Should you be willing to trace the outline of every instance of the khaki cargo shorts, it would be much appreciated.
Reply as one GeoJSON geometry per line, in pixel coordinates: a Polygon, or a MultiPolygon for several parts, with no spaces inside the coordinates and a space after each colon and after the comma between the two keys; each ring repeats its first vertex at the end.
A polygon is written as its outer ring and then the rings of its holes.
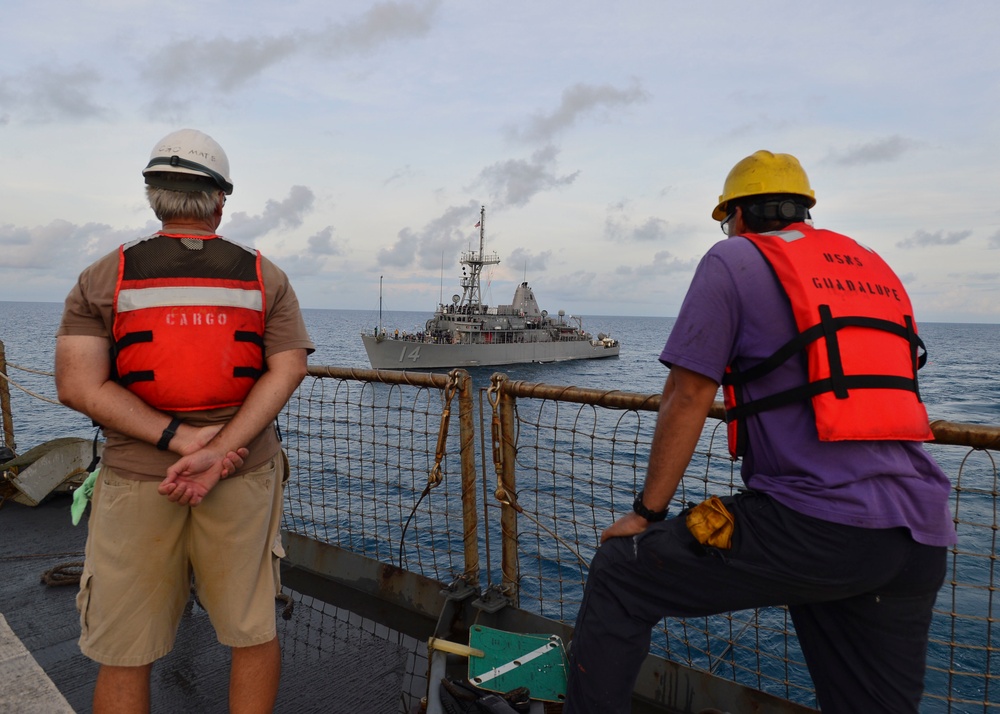
{"type": "Polygon", "coordinates": [[[283,554],[279,530],[283,504],[283,483],[287,476],[287,460],[282,452],[253,471],[221,481],[197,507],[180,506],[159,495],[156,482],[121,478],[104,466],[95,485],[83,573],[77,603],[81,619],[80,651],[102,665],[137,666],[148,664],[168,653],[173,647],[179,621],[190,596],[192,572],[200,603],[207,611],[220,643],[230,647],[246,647],[265,643],[276,637],[275,596],[280,590],[277,562],[283,554]]]}

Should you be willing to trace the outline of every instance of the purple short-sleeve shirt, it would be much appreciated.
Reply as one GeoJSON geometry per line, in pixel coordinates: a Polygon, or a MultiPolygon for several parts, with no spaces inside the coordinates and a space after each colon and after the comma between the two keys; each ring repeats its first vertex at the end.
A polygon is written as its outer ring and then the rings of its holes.
{"type": "MultiPolygon", "coordinates": [[[[951,545],[957,541],[948,506],[951,482],[919,442],[887,441],[822,442],[818,439],[811,404],[801,402],[746,418],[748,445],[741,471],[745,484],[804,514],[832,522],[868,528],[907,527],[916,541],[929,545],[951,545]]],[[[760,253],[746,238],[732,237],[717,244],[702,258],[660,358],[665,365],[683,367],[720,382],[729,363],[744,369],[764,359],[797,333],[788,299],[760,253]]],[[[765,396],[806,382],[805,358],[790,360],[773,373],[746,387],[747,399],[765,396]]]]}

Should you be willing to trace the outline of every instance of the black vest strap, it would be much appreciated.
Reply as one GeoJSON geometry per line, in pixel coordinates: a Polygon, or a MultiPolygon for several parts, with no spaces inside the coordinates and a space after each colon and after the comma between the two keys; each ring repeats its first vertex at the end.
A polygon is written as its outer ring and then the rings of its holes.
{"type": "MultiPolygon", "coordinates": [[[[926,363],[927,355],[924,343],[916,333],[912,316],[905,316],[905,325],[878,318],[857,316],[833,317],[829,305],[820,305],[820,322],[790,340],[763,361],[744,371],[738,371],[734,368],[723,377],[723,384],[733,386],[735,405],[726,411],[726,420],[731,421],[807,399],[826,392],[833,392],[837,399],[847,399],[849,389],[897,389],[913,392],[920,401],[920,396],[916,374],[926,363]],[[859,327],[879,330],[899,336],[908,342],[913,378],[883,375],[844,375],[837,332],[848,327],[859,327]],[[773,371],[794,355],[804,351],[809,343],[824,337],[830,368],[830,377],[747,402],[743,401],[740,387],[773,371]]],[[[739,429],[737,433],[739,439],[743,430],[739,429]]]]}
{"type": "Polygon", "coordinates": [[[262,336],[250,331],[244,331],[236,330],[234,336],[234,340],[237,342],[247,342],[254,343],[262,349],[264,348],[264,342],[262,336]]]}
{"type": "Polygon", "coordinates": [[[819,305],[820,324],[825,342],[830,371],[830,389],[835,395],[837,399],[846,399],[848,395],[844,382],[844,372],[837,332],[839,328],[834,321],[831,309],[828,305],[819,305]]]}
{"type": "MultiPolygon", "coordinates": [[[[758,413],[808,399],[825,392],[835,392],[834,380],[828,378],[780,392],[748,402],[741,403],[727,410],[726,416],[728,422],[758,413]]],[[[840,398],[848,398],[846,390],[857,389],[894,389],[913,392],[917,392],[917,380],[884,375],[853,375],[843,377],[839,380],[845,390],[845,396],[840,398]]]]}
{"type": "MultiPolygon", "coordinates": [[[[764,376],[780,366],[794,355],[805,350],[808,344],[822,337],[827,337],[826,333],[830,326],[838,330],[848,327],[863,327],[885,331],[901,337],[909,342],[914,373],[925,365],[927,359],[926,348],[921,338],[915,333],[913,318],[906,316],[906,327],[890,321],[877,318],[863,317],[844,317],[834,318],[827,316],[826,321],[822,321],[793,338],[779,348],[767,358],[750,368],[740,371],[734,370],[723,377],[723,384],[738,386],[751,382],[764,376]]],[[[821,306],[821,314],[825,310],[829,312],[829,306],[821,306]]],[[[837,352],[839,362],[839,344],[837,352]]]]}
{"type": "Polygon", "coordinates": [[[124,387],[137,382],[154,381],[154,370],[143,370],[141,371],[134,371],[118,377],[117,382],[124,387]]]}
{"type": "Polygon", "coordinates": [[[256,344],[261,350],[261,359],[259,367],[249,366],[240,366],[234,367],[233,374],[234,377],[259,379],[263,373],[265,364],[263,356],[264,346],[264,342],[262,336],[250,331],[244,331],[236,330],[233,338],[237,342],[246,342],[256,344]]]}
{"type": "Polygon", "coordinates": [[[152,342],[153,338],[153,334],[152,330],[144,330],[127,333],[120,339],[115,342],[115,348],[116,354],[127,347],[136,344],[152,342]]]}
{"type": "Polygon", "coordinates": [[[112,367],[112,379],[122,386],[127,387],[133,383],[150,381],[154,380],[154,370],[135,371],[122,375],[117,374],[117,355],[126,348],[133,345],[153,342],[153,330],[141,330],[127,333],[113,344],[111,361],[112,367]]]}

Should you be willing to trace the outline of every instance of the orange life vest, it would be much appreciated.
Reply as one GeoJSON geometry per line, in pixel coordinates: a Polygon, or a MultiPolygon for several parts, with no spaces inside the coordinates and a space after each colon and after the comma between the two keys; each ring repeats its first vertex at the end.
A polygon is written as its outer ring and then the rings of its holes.
{"type": "Polygon", "coordinates": [[[264,334],[265,294],[260,269],[260,253],[219,237],[160,233],[122,246],[119,250],[119,267],[113,307],[113,362],[116,380],[149,404],[164,411],[191,411],[240,405],[264,369],[264,334]]]}
{"type": "Polygon", "coordinates": [[[781,232],[743,235],[761,251],[788,297],[799,334],[758,365],[739,371],[731,364],[723,380],[730,450],[734,457],[744,454],[747,438],[739,420],[747,416],[809,398],[812,404],[820,441],[865,440],[931,441],[933,437],[918,389],[917,371],[926,361],[926,351],[917,331],[910,300],[899,278],[876,253],[845,236],[799,223],[781,232]],[[808,383],[747,402],[740,387],[767,374],[792,357],[805,351],[808,367],[808,383]]]}

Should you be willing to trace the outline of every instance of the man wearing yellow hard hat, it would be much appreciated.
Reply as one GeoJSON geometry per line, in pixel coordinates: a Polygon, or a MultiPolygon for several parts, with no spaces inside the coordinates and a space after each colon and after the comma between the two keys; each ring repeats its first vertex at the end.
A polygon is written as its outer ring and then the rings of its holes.
{"type": "Polygon", "coordinates": [[[918,712],[932,607],[945,574],[946,547],[956,542],[948,506],[950,482],[920,443],[933,438],[918,387],[917,370],[927,358],[906,292],[899,278],[875,252],[845,235],[814,227],[811,212],[817,199],[804,170],[794,155],[757,151],[732,167],[712,214],[727,237],[712,247],[700,263],[659,360],[669,367],[643,489],[636,496],[632,511],[605,530],[593,562],[570,651],[571,667],[566,713],[628,713],[632,688],[649,646],[651,629],[664,617],[696,617],[765,606],[788,606],[823,712],[918,712]],[[720,384],[726,401],[730,455],[740,459],[745,491],[712,497],[669,518],[667,509],[693,453],[720,384]]]}

